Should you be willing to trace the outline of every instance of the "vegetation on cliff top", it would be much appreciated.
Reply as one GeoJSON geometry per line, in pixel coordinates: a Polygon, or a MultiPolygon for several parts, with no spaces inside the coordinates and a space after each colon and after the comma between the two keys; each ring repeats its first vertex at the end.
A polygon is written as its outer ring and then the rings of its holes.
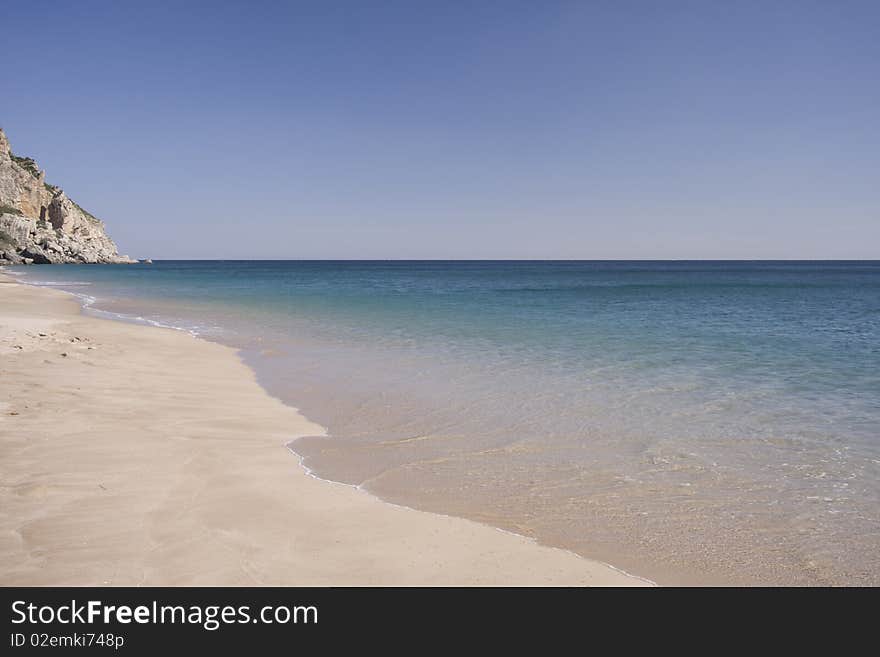
{"type": "Polygon", "coordinates": [[[99,219],[87,211],[74,201],[70,199],[74,206],[81,212],[90,220],[94,222],[99,224],[101,223],[99,219]]]}
{"type": "Polygon", "coordinates": [[[39,169],[34,159],[29,157],[21,157],[10,153],[11,159],[22,168],[27,171],[36,178],[39,178],[39,169]]]}

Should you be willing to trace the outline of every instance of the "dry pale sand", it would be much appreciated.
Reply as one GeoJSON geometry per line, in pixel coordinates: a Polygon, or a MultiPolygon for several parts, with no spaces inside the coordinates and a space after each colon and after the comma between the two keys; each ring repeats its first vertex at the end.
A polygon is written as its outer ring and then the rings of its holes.
{"type": "Polygon", "coordinates": [[[320,433],[322,429],[265,392],[232,349],[190,337],[185,333],[83,316],[78,300],[61,292],[17,284],[11,276],[0,274],[0,585],[635,585],[645,583],[599,563],[476,523],[388,505],[359,490],[309,477],[284,445],[299,435],[320,433]]]}

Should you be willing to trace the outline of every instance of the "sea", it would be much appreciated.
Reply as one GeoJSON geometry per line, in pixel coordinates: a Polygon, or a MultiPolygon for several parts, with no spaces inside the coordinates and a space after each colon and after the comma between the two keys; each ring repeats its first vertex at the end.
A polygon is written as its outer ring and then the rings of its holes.
{"type": "Polygon", "coordinates": [[[164,261],[128,266],[61,265],[10,269],[26,282],[58,288],[80,296],[87,314],[174,328],[236,348],[267,391],[326,428],[326,436],[302,437],[289,445],[316,476],[355,485],[391,503],[474,520],[601,561],[665,585],[880,585],[880,261],[394,261],[164,261]]]}

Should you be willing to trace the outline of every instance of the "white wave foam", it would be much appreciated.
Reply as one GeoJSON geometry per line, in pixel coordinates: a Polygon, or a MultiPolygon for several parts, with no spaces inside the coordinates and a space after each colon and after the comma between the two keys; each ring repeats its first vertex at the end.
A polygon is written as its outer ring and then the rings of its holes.
{"type": "Polygon", "coordinates": [[[171,324],[137,315],[115,312],[92,307],[97,300],[92,297],[70,293],[81,298],[86,298],[90,301],[84,301],[83,308],[89,315],[102,318],[139,324],[180,331],[188,334],[194,337],[199,337],[205,329],[198,326],[190,327],[171,324]]]}
{"type": "Polygon", "coordinates": [[[74,281],[70,282],[52,281],[22,281],[29,285],[39,287],[50,287],[71,295],[79,299],[84,313],[96,317],[181,331],[197,338],[207,329],[198,326],[190,327],[170,324],[136,315],[115,312],[92,307],[98,301],[98,297],[64,289],[62,287],[79,286],[90,286],[91,282],[74,281]]]}

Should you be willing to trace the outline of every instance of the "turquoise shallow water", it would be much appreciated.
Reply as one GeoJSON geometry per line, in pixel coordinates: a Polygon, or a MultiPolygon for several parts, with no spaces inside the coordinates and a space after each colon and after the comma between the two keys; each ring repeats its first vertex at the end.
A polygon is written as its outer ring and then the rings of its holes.
{"type": "Polygon", "coordinates": [[[21,270],[28,281],[54,285],[88,298],[89,308],[193,330],[202,336],[239,347],[268,389],[329,428],[330,437],[299,440],[294,447],[320,476],[358,484],[391,501],[480,520],[592,556],[663,582],[880,584],[880,262],[193,262],[124,267],[54,266],[21,270]]]}

